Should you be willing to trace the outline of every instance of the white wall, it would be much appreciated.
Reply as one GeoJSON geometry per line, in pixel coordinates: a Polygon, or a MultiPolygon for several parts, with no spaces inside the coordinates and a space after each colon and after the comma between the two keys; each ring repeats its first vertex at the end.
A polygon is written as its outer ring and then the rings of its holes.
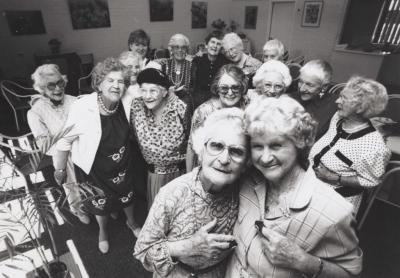
{"type": "MultiPolygon", "coordinates": [[[[111,24],[111,28],[73,30],[67,0],[0,0],[0,11],[3,16],[0,17],[0,65],[6,77],[27,77],[34,69],[33,54],[49,54],[49,48],[47,43],[50,38],[55,37],[62,41],[61,53],[75,52],[79,54],[93,53],[96,62],[110,56],[114,56],[127,49],[127,40],[130,32],[135,29],[142,28],[151,36],[151,47],[166,47],[169,39],[172,34],[179,32],[187,35],[193,46],[202,41],[211,29],[191,29],[191,1],[185,0],[174,0],[174,20],[169,22],[149,22],[149,0],[108,0],[111,24]],[[41,10],[47,34],[11,36],[6,19],[3,12],[7,10],[41,10]]],[[[229,6],[230,0],[201,0],[208,2],[208,17],[207,21],[208,27],[215,18],[221,18],[227,21],[229,10],[225,8],[229,6]]]]}

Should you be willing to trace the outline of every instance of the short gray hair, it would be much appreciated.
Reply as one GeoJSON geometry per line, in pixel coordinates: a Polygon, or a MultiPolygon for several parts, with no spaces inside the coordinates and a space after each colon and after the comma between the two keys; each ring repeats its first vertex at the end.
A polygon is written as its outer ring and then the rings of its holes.
{"type": "Polygon", "coordinates": [[[194,152],[198,155],[200,162],[202,159],[202,155],[204,148],[205,143],[210,139],[210,133],[214,131],[216,126],[220,127],[222,126],[225,128],[236,128],[244,132],[242,133],[246,135],[245,126],[244,115],[244,111],[238,108],[235,107],[231,108],[225,108],[215,111],[208,116],[201,126],[194,131],[192,135],[193,147],[194,152]]]}
{"type": "Polygon", "coordinates": [[[128,59],[132,59],[136,60],[140,63],[142,59],[142,58],[137,52],[131,51],[125,51],[120,54],[118,59],[122,64],[126,64],[125,63],[128,59]]]}
{"type": "Polygon", "coordinates": [[[36,68],[35,72],[31,75],[31,77],[33,81],[33,88],[41,94],[43,94],[45,90],[44,89],[46,85],[47,80],[46,79],[53,76],[58,76],[62,78],[67,83],[67,79],[66,75],[62,75],[60,72],[59,67],[55,64],[45,64],[36,68]]]}
{"type": "Polygon", "coordinates": [[[276,49],[278,53],[278,57],[279,59],[283,59],[285,48],[284,50],[284,46],[282,42],[276,39],[271,39],[273,40],[269,40],[264,44],[263,49],[264,52],[267,49],[276,49]]]}
{"type": "Polygon", "coordinates": [[[388,95],[385,86],[375,80],[364,78],[360,76],[353,76],[347,81],[345,89],[351,89],[354,93],[354,100],[362,110],[360,114],[364,119],[368,119],[375,116],[379,115],[385,109],[388,102],[388,95]]]}
{"type": "Polygon", "coordinates": [[[228,44],[232,44],[232,45],[240,47],[238,48],[243,51],[244,48],[242,39],[235,33],[231,32],[232,33],[225,34],[225,35],[222,40],[222,43],[225,50],[228,50],[227,47],[228,44]]]}
{"type": "Polygon", "coordinates": [[[318,59],[316,60],[312,60],[306,63],[300,70],[300,74],[306,71],[310,71],[321,81],[322,85],[325,85],[330,83],[332,78],[333,71],[331,65],[327,62],[323,60],[318,59]]]}
{"type": "Polygon", "coordinates": [[[283,83],[285,84],[285,88],[289,87],[292,81],[292,77],[291,77],[289,68],[285,64],[280,61],[276,60],[269,60],[261,65],[259,69],[256,72],[256,73],[253,78],[253,84],[255,88],[260,82],[262,82],[267,72],[275,72],[279,73],[282,77],[283,83]]]}
{"type": "Polygon", "coordinates": [[[318,124],[308,112],[294,99],[286,95],[282,95],[278,97],[267,97],[256,102],[250,102],[250,105],[246,108],[245,112],[246,130],[251,137],[258,136],[262,136],[267,131],[278,133],[292,141],[298,151],[298,160],[301,165],[306,168],[308,155],[309,151],[313,144],[315,139],[316,129],[318,124]]]}
{"type": "Polygon", "coordinates": [[[169,51],[171,47],[172,46],[176,45],[179,40],[182,40],[184,42],[185,46],[190,47],[190,42],[188,38],[184,35],[179,33],[178,34],[174,34],[170,39],[168,45],[169,51]]]}

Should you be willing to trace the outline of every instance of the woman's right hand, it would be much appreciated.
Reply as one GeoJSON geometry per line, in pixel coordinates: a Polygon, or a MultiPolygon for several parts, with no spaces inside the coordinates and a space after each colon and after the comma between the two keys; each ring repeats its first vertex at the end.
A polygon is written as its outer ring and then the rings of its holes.
{"type": "Polygon", "coordinates": [[[180,261],[193,267],[205,268],[216,263],[224,258],[230,253],[231,249],[229,248],[230,242],[236,239],[231,235],[217,234],[211,232],[218,222],[216,218],[201,228],[189,238],[175,243],[179,243],[181,252],[175,253],[176,250],[170,250],[171,256],[176,258],[180,261]]]}
{"type": "Polygon", "coordinates": [[[54,176],[55,180],[57,183],[57,184],[61,186],[65,181],[66,177],[66,170],[56,169],[54,172],[54,176]]]}

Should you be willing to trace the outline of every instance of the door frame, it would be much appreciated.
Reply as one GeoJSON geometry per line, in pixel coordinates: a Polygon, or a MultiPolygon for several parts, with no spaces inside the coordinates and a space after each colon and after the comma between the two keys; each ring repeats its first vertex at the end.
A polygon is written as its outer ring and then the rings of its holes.
{"type": "MultiPolygon", "coordinates": [[[[290,3],[294,3],[294,7],[292,17],[292,21],[293,23],[291,27],[292,32],[291,37],[292,37],[294,29],[296,10],[296,0],[271,0],[269,1],[268,18],[268,30],[266,38],[266,41],[268,41],[270,37],[271,33],[272,25],[272,19],[273,5],[276,3],[286,3],[284,2],[290,3]]],[[[290,45],[285,45],[286,49],[289,51],[290,51],[292,42],[292,39],[289,44],[290,45]]]]}

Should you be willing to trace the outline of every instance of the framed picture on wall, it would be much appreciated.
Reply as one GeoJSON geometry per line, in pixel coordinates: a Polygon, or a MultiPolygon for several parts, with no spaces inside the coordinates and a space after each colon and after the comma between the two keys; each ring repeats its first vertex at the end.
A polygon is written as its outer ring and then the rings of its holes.
{"type": "Polygon", "coordinates": [[[151,22],[160,21],[173,21],[173,0],[149,0],[150,8],[150,20],[151,22]]]}
{"type": "Polygon", "coordinates": [[[41,11],[37,10],[38,11],[32,10],[34,11],[5,11],[5,15],[9,26],[10,31],[12,35],[25,35],[42,34],[46,33],[41,11]]]}
{"type": "Polygon", "coordinates": [[[110,18],[108,4],[107,0],[68,0],[68,4],[70,12],[73,29],[81,29],[102,28],[111,26],[110,22],[110,18]]]}
{"type": "Polygon", "coordinates": [[[257,17],[258,7],[256,6],[246,6],[245,9],[245,21],[244,28],[247,29],[256,29],[257,17]]]}
{"type": "Polygon", "coordinates": [[[202,28],[206,28],[207,26],[207,2],[193,1],[192,4],[191,12],[192,16],[192,28],[195,29],[202,28]]]}
{"type": "Polygon", "coordinates": [[[319,27],[322,13],[323,3],[322,1],[305,1],[304,4],[302,22],[301,26],[306,27],[319,27]]]}

